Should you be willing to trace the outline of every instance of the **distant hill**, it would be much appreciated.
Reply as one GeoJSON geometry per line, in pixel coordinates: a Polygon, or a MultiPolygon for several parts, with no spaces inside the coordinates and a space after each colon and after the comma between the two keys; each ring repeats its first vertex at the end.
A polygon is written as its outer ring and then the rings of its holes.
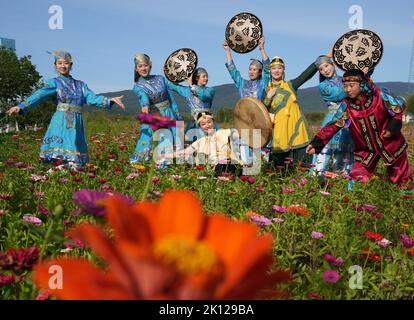
{"type": "MultiPolygon", "coordinates": [[[[326,109],[320,96],[318,87],[317,86],[304,89],[299,89],[298,94],[298,100],[304,113],[325,111],[326,109]]],[[[235,84],[226,84],[215,87],[216,91],[215,97],[213,103],[213,112],[217,112],[220,108],[227,107],[234,107],[239,98],[238,93],[234,85],[235,84]]],[[[116,92],[102,93],[100,94],[112,97],[122,95],[124,95],[124,101],[127,109],[125,113],[119,108],[113,108],[109,113],[115,115],[134,115],[138,114],[140,108],[137,97],[132,90],[125,90],[116,92]]],[[[409,93],[414,93],[414,88],[413,84],[402,82],[385,82],[383,83],[375,83],[379,87],[386,87],[398,95],[406,95],[409,93]]],[[[184,115],[189,113],[184,99],[180,96],[174,93],[173,94],[179,106],[180,112],[184,115]]],[[[96,109],[92,107],[87,107],[86,110],[91,111],[96,109]]]]}

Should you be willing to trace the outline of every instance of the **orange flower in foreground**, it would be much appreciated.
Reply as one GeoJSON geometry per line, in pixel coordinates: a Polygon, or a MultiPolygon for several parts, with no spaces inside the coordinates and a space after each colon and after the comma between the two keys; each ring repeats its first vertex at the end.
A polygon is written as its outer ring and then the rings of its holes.
{"type": "Polygon", "coordinates": [[[271,255],[272,245],[272,237],[268,234],[260,236],[258,226],[245,222],[237,222],[218,214],[204,215],[199,201],[195,195],[188,191],[167,191],[159,203],[143,202],[132,205],[115,196],[106,200],[107,218],[109,225],[113,228],[114,240],[110,239],[99,226],[88,224],[82,224],[69,232],[69,236],[85,242],[96,254],[104,259],[107,267],[104,271],[86,260],[78,258],[69,259],[61,258],[38,264],[34,270],[34,281],[41,288],[49,289],[48,283],[52,275],[48,272],[51,265],[58,265],[62,267],[63,289],[52,289],[52,294],[62,299],[246,299],[266,296],[279,297],[282,293],[276,289],[277,284],[290,278],[289,273],[284,271],[267,272],[274,262],[271,255]]]}
{"type": "Polygon", "coordinates": [[[308,210],[304,208],[299,205],[295,204],[293,204],[289,206],[288,209],[289,212],[293,212],[301,215],[308,216],[312,213],[308,210]]]}

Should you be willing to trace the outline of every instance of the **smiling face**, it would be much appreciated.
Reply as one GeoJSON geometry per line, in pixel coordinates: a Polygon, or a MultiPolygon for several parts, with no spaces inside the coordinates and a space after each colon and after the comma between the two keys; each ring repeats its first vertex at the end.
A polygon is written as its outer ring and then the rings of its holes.
{"type": "Polygon", "coordinates": [[[250,80],[256,80],[260,78],[262,74],[262,70],[258,68],[254,65],[250,65],[249,70],[249,76],[250,80]]]}
{"type": "Polygon", "coordinates": [[[335,69],[333,64],[325,62],[326,63],[323,63],[319,66],[319,70],[320,74],[326,78],[332,78],[335,74],[335,69]]]}
{"type": "Polygon", "coordinates": [[[145,63],[140,63],[136,65],[136,70],[139,75],[139,76],[144,77],[148,77],[149,74],[151,69],[150,65],[145,63]]]}
{"type": "Polygon", "coordinates": [[[346,93],[349,98],[354,99],[358,98],[361,94],[360,82],[355,81],[352,81],[348,82],[344,82],[344,89],[346,93]]]}
{"type": "Polygon", "coordinates": [[[72,63],[64,59],[60,58],[57,61],[56,59],[55,66],[57,71],[60,75],[67,76],[70,74],[71,66],[72,68],[72,63]]]}
{"type": "Polygon", "coordinates": [[[203,86],[207,85],[208,81],[208,74],[206,73],[201,73],[197,80],[197,85],[199,86],[203,86]]]}
{"type": "Polygon", "coordinates": [[[210,117],[209,118],[205,118],[200,121],[199,124],[200,127],[203,131],[204,132],[208,134],[210,131],[214,130],[214,119],[210,117]]]}
{"type": "Polygon", "coordinates": [[[283,79],[285,68],[281,65],[276,65],[271,67],[270,72],[273,80],[276,81],[280,81],[283,79]]]}

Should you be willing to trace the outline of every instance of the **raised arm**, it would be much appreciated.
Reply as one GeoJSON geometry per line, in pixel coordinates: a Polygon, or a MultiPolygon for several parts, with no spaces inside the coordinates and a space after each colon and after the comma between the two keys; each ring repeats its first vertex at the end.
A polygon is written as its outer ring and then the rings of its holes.
{"type": "Polygon", "coordinates": [[[301,73],[298,77],[290,81],[293,88],[296,92],[298,90],[300,86],[301,86],[306,82],[312,78],[316,73],[318,71],[318,67],[317,66],[316,61],[312,63],[311,63],[306,70],[301,73]]]}
{"type": "Polygon", "coordinates": [[[177,93],[183,97],[188,97],[190,94],[190,89],[188,86],[184,86],[177,84],[171,83],[173,82],[168,81],[167,83],[168,89],[173,91],[177,93]]]}

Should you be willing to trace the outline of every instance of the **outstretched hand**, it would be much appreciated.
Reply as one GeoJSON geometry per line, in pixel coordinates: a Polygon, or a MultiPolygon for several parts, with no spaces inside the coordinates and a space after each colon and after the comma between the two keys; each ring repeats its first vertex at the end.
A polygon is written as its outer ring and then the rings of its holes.
{"type": "Polygon", "coordinates": [[[22,109],[20,107],[16,106],[15,106],[11,108],[7,111],[5,112],[9,115],[15,114],[20,113],[18,112],[22,109]]]}
{"type": "Polygon", "coordinates": [[[124,96],[123,95],[121,96],[111,98],[111,102],[112,101],[116,104],[121,108],[124,110],[126,109],[125,105],[123,104],[122,100],[124,96]]]}
{"type": "Polygon", "coordinates": [[[225,51],[229,51],[230,49],[230,48],[226,40],[225,40],[223,44],[223,47],[225,51]]]}
{"type": "Polygon", "coordinates": [[[259,47],[259,49],[264,49],[265,41],[265,40],[264,36],[260,38],[258,43],[259,47]]]}
{"type": "Polygon", "coordinates": [[[306,153],[311,155],[316,153],[316,151],[314,147],[310,144],[309,144],[306,149],[306,153]]]}

